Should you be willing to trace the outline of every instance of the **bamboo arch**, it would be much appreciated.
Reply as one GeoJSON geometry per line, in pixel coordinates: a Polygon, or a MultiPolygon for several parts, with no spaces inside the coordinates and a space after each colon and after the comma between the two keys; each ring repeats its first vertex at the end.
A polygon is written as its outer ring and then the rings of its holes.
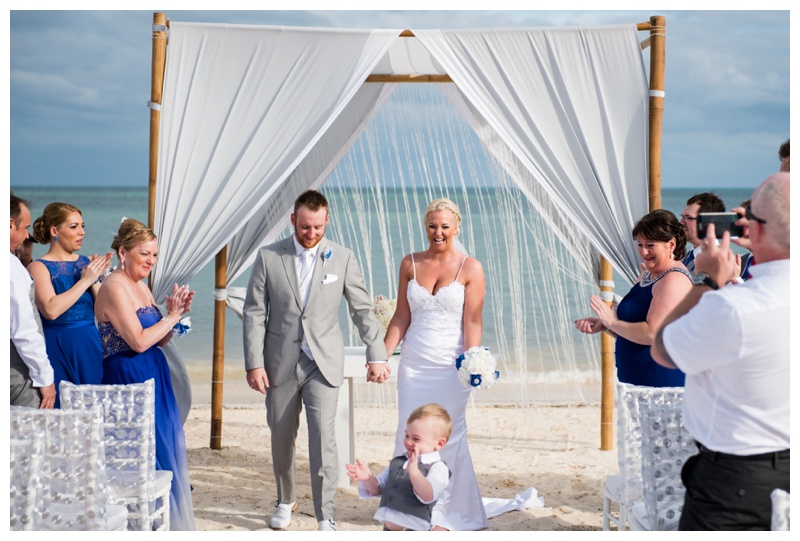
{"type": "MultiPolygon", "coordinates": [[[[650,47],[648,182],[649,211],[661,208],[661,150],[664,97],[666,22],[665,16],[652,16],[649,21],[637,24],[637,30],[649,32],[649,37],[642,42],[642,48],[650,47]]],[[[155,12],[153,16],[150,121],[148,224],[151,230],[154,226],[155,201],[160,115],[166,56],[168,21],[163,12],[155,12]]],[[[224,372],[224,336],[226,317],[226,304],[224,300],[215,300],[214,311],[214,332],[212,354],[212,402],[210,448],[217,450],[222,449],[222,415],[224,372]]],[[[601,333],[601,390],[600,449],[613,450],[614,377],[614,349],[612,337],[601,333]]],[[[366,83],[453,83],[448,74],[393,74],[389,75],[373,74],[366,78],[366,83]]],[[[223,247],[215,258],[215,289],[227,289],[227,247],[223,247]]],[[[609,262],[601,257],[600,276],[601,292],[613,292],[613,270],[609,262]]],[[[399,37],[414,38],[413,31],[404,30],[399,37]]]]}

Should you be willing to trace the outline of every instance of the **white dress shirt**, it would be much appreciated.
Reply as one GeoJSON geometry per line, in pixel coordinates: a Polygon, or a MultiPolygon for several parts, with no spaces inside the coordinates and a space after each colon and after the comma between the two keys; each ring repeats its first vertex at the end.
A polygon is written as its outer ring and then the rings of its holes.
{"type": "Polygon", "coordinates": [[[664,346],[674,362],[686,375],[684,398],[684,415],[686,427],[699,442],[714,451],[738,455],[750,455],[789,449],[790,415],[790,360],[789,356],[790,328],[790,260],[755,264],[751,269],[752,278],[741,285],[730,286],[704,293],[698,302],[689,312],[666,327],[663,332],[664,346]]]}
{"type": "Polygon", "coordinates": [[[39,329],[31,300],[31,289],[33,282],[28,272],[15,255],[10,253],[10,337],[18,353],[29,369],[31,379],[34,387],[45,387],[54,383],[54,374],[47,355],[44,338],[39,329]]]}
{"type": "MultiPolygon", "coordinates": [[[[296,264],[297,276],[300,294],[303,301],[304,308],[308,297],[312,278],[316,263],[319,244],[308,250],[302,246],[294,235],[292,237],[294,244],[296,256],[296,264]],[[303,254],[306,252],[311,252],[311,266],[304,280],[302,280],[301,271],[303,254]]],[[[309,359],[314,359],[304,333],[301,346],[302,351],[307,355],[309,359]]]]}

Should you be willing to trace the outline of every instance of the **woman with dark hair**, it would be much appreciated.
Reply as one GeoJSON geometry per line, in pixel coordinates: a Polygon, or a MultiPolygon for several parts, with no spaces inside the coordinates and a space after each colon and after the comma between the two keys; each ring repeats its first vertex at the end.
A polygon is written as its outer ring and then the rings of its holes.
{"type": "Polygon", "coordinates": [[[685,252],[686,238],[684,230],[674,214],[666,210],[654,210],[639,220],[632,231],[632,236],[637,242],[638,250],[643,262],[643,272],[637,282],[614,310],[597,296],[591,296],[590,305],[597,317],[584,318],[575,321],[575,326],[579,331],[589,334],[604,331],[617,338],[615,353],[618,381],[630,384],[657,387],[684,386],[685,375],[679,370],[667,369],[655,363],[649,351],[657,330],[665,318],[680,302],[692,287],[691,275],[681,262],[685,252]]]}
{"type": "MultiPolygon", "coordinates": [[[[58,394],[59,382],[65,380],[75,384],[100,384],[102,377],[102,359],[100,338],[94,317],[94,300],[100,285],[98,280],[111,265],[112,252],[91,258],[75,253],[81,249],[85,233],[81,211],[76,207],[67,203],[53,202],[46,206],[42,215],[33,222],[33,238],[37,243],[49,244],[49,249],[45,255],[29,264],[27,268],[35,284],[35,302],[40,313],[48,357],[53,368],[55,388],[58,394]]],[[[57,394],[54,408],[60,408],[60,402],[57,394]]]]}

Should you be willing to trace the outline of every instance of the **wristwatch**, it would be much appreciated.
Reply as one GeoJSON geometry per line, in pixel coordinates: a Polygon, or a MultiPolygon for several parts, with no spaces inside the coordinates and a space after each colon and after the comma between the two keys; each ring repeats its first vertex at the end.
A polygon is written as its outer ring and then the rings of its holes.
{"type": "Polygon", "coordinates": [[[699,272],[693,276],[692,281],[692,285],[705,285],[709,287],[713,290],[718,290],[719,286],[716,281],[712,278],[705,272],[699,272]]]}

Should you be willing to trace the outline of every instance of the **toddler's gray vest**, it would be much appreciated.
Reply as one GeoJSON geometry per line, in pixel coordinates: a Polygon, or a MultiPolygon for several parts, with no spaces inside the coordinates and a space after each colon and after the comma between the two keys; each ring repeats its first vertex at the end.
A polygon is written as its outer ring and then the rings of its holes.
{"type": "MultiPolygon", "coordinates": [[[[386,507],[393,510],[422,519],[430,523],[435,502],[428,504],[421,503],[414,492],[413,486],[407,471],[403,466],[407,458],[404,454],[392,459],[389,468],[389,475],[381,496],[380,507],[386,507]]],[[[420,472],[427,476],[432,464],[425,464],[420,462],[418,465],[420,472]]]]}

